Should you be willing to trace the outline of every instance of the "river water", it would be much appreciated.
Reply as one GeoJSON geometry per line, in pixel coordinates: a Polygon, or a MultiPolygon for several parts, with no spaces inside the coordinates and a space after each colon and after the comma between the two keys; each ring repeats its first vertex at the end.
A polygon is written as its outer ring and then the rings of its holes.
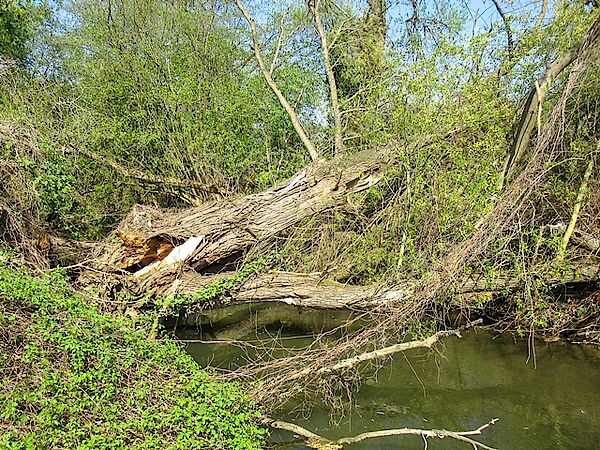
{"type": "MultiPolygon", "coordinates": [[[[331,424],[329,410],[315,405],[308,416],[290,411],[280,417],[329,438],[353,436],[368,431],[408,427],[459,431],[475,429],[496,417],[500,420],[477,437],[482,443],[501,449],[600,449],[600,351],[598,347],[536,342],[533,348],[524,340],[516,340],[510,335],[497,336],[481,331],[465,333],[461,340],[451,336],[438,346],[439,353],[417,350],[398,355],[379,372],[376,380],[365,383],[356,395],[356,405],[349,414],[335,424],[331,424]]],[[[196,343],[188,345],[188,350],[203,366],[209,362],[224,367],[242,365],[247,355],[237,347],[196,343]]],[[[402,436],[369,440],[344,447],[348,449],[421,449],[425,446],[420,437],[402,436]]],[[[447,439],[429,439],[429,449],[464,449],[470,446],[447,439]]],[[[293,440],[290,433],[274,433],[274,441],[293,440]]],[[[292,340],[294,346],[301,345],[306,339],[292,340]]]]}

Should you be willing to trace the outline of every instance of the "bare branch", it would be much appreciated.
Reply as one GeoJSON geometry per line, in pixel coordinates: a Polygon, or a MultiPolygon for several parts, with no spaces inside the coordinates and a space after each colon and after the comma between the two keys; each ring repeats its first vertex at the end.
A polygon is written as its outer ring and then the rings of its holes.
{"type": "Polygon", "coordinates": [[[442,338],[453,335],[461,338],[460,332],[456,330],[450,330],[448,331],[440,331],[423,340],[412,341],[396,344],[373,351],[364,353],[342,360],[330,367],[324,367],[318,370],[317,374],[322,374],[349,368],[357,365],[363,362],[375,359],[380,359],[397,353],[416,348],[430,348],[442,338]]]}
{"type": "Polygon", "coordinates": [[[272,76],[275,69],[278,57],[281,50],[282,45],[284,36],[284,22],[287,15],[287,11],[285,11],[282,16],[280,22],[279,31],[279,35],[277,41],[275,52],[270,66],[269,73],[272,76]]]}
{"type": "Polygon", "coordinates": [[[309,8],[313,16],[315,26],[321,42],[321,46],[324,62],[325,69],[329,87],[332,112],[334,122],[335,142],[335,154],[339,155],[345,153],[345,149],[342,134],[342,127],[337,88],[333,67],[330,60],[329,47],[327,37],[319,11],[320,0],[309,0],[309,8]]]}
{"type": "Polygon", "coordinates": [[[540,15],[539,15],[534,27],[535,30],[539,30],[544,20],[548,7],[548,0],[542,0],[542,6],[540,11],[540,15]]]}
{"type": "Polygon", "coordinates": [[[509,59],[512,59],[514,48],[514,43],[513,39],[512,32],[508,18],[503,11],[498,1],[496,0],[492,0],[495,7],[503,21],[505,29],[507,36],[507,48],[509,59]]]}
{"type": "Polygon", "coordinates": [[[208,184],[194,180],[185,180],[173,177],[168,177],[148,174],[138,170],[125,167],[114,161],[91,151],[82,148],[64,147],[63,150],[68,153],[75,153],[80,154],[112,169],[119,174],[126,177],[135,179],[142,182],[152,184],[162,184],[180,188],[191,188],[208,193],[217,194],[221,196],[226,195],[218,187],[212,184],[208,184]]]}
{"type": "Polygon", "coordinates": [[[262,56],[260,49],[260,44],[258,34],[254,20],[245,8],[240,0],[234,0],[236,5],[246,20],[251,30],[254,54],[260,69],[267,83],[278,99],[280,103],[290,118],[294,128],[298,136],[309,153],[313,162],[320,159],[316,148],[308,136],[295,110],[289,103],[274,80],[262,56]]]}
{"type": "Polygon", "coordinates": [[[275,421],[268,419],[264,419],[263,423],[271,427],[291,432],[306,439],[308,447],[317,448],[342,449],[344,445],[356,443],[369,439],[384,437],[406,435],[415,435],[423,437],[426,444],[426,438],[449,438],[470,444],[476,449],[495,450],[493,447],[488,446],[466,436],[480,435],[482,431],[496,423],[499,419],[496,418],[474,430],[462,432],[443,430],[429,430],[410,428],[406,428],[392,429],[363,433],[353,437],[346,437],[335,440],[330,440],[322,436],[316,434],[298,425],[283,421],[275,421]]]}
{"type": "MultiPolygon", "coordinates": [[[[447,331],[440,331],[425,339],[401,343],[370,352],[366,352],[337,362],[333,364],[325,365],[315,370],[310,366],[287,376],[287,382],[310,375],[324,375],[332,372],[351,368],[363,362],[386,357],[397,353],[416,348],[430,348],[442,338],[453,335],[461,338],[460,330],[451,330],[447,331]]],[[[473,326],[477,322],[473,322],[469,327],[473,326]]]]}
{"type": "Polygon", "coordinates": [[[533,88],[530,92],[523,111],[515,137],[508,155],[501,175],[499,179],[498,187],[502,188],[506,178],[510,177],[514,174],[517,165],[523,157],[529,145],[534,130],[539,121],[540,109],[553,82],[581,53],[584,49],[595,43],[598,39],[600,35],[600,19],[597,19],[586,34],[580,43],[570,49],[563,55],[553,61],[542,76],[537,81],[533,88]]]}

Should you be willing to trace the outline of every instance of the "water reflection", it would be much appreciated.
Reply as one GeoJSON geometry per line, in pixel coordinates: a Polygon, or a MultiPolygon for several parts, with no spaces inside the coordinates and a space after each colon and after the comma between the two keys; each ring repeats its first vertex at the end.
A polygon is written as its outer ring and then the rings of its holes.
{"type": "MultiPolygon", "coordinates": [[[[324,408],[315,407],[308,418],[291,414],[284,418],[331,439],[355,435],[367,431],[403,427],[451,429],[456,431],[475,429],[493,418],[499,418],[499,422],[484,432],[480,439],[488,445],[503,449],[600,449],[600,351],[596,348],[555,343],[551,344],[535,343],[535,366],[532,358],[526,362],[530,353],[526,342],[513,340],[510,336],[494,337],[485,332],[470,332],[461,339],[447,338],[441,348],[442,354],[417,350],[398,355],[380,371],[375,382],[366,383],[356,395],[356,406],[350,415],[333,427],[329,422],[329,412],[324,408]]],[[[409,436],[377,439],[351,445],[347,449],[373,449],[424,448],[422,438],[409,436]]],[[[242,350],[219,346],[220,363],[241,361],[242,350]]],[[[446,439],[429,441],[429,449],[469,448],[465,445],[446,439]]],[[[201,362],[215,350],[206,346],[190,345],[190,352],[201,362]]],[[[292,439],[283,432],[274,439],[292,439]]]]}

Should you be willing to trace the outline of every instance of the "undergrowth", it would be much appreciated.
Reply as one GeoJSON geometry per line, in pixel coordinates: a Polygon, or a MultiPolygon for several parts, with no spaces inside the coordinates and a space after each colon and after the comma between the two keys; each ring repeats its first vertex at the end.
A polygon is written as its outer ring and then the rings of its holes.
{"type": "Polygon", "coordinates": [[[21,270],[13,269],[0,260],[0,370],[1,374],[0,403],[0,448],[13,449],[51,448],[108,449],[177,449],[210,448],[257,449],[265,436],[265,430],[257,426],[258,407],[244,397],[243,385],[210,381],[208,372],[200,368],[178,344],[167,339],[156,341],[148,339],[149,319],[110,316],[101,313],[91,300],[69,290],[64,275],[56,270],[43,277],[34,277],[21,270]]]}

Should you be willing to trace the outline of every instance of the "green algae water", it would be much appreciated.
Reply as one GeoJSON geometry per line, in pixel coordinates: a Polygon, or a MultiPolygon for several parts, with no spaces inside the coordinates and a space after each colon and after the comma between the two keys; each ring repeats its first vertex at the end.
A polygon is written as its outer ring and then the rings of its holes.
{"type": "MultiPolygon", "coordinates": [[[[495,336],[487,332],[473,331],[464,335],[462,339],[448,338],[432,352],[417,350],[398,355],[380,370],[376,380],[367,382],[356,395],[356,406],[338,423],[331,425],[328,409],[315,405],[309,415],[290,411],[280,417],[331,439],[352,436],[368,431],[408,427],[459,431],[475,429],[496,417],[500,420],[477,437],[482,443],[501,449],[600,449],[600,351],[598,347],[536,342],[533,348],[525,341],[519,341],[508,335],[495,336]]],[[[250,355],[236,347],[223,345],[189,344],[188,350],[200,363],[232,367],[242,365],[250,355]]],[[[403,436],[368,440],[343,447],[350,449],[422,449],[425,445],[420,437],[403,436]]],[[[429,449],[466,449],[470,445],[447,439],[428,439],[429,449]]],[[[277,442],[293,441],[291,433],[273,433],[273,440],[277,442]]],[[[308,338],[288,340],[295,346],[310,343],[308,338]]],[[[289,446],[298,449],[307,448],[302,446],[289,446]]]]}

